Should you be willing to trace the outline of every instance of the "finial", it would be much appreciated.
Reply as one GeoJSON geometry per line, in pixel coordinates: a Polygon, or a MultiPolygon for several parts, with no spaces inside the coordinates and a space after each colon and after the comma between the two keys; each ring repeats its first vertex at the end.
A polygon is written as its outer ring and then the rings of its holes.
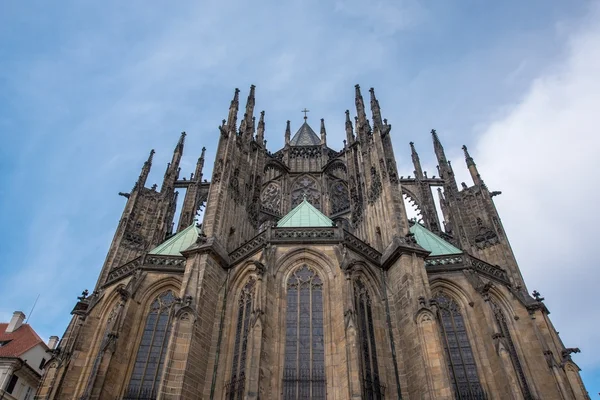
{"type": "Polygon", "coordinates": [[[304,113],[304,119],[306,122],[307,118],[307,113],[311,110],[309,110],[305,108],[302,110],[300,111],[304,113]]]}

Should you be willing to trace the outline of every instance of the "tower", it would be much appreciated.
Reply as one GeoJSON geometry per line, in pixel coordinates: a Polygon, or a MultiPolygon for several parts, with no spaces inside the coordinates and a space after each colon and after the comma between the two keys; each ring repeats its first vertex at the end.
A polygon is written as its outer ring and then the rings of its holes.
{"type": "Polygon", "coordinates": [[[399,177],[391,139],[392,127],[384,117],[374,90],[370,88],[368,108],[359,86],[355,85],[355,118],[345,112],[346,141],[339,151],[329,147],[325,120],[320,120],[318,135],[309,123],[305,108],[304,122],[293,130],[289,120],[284,129],[285,146],[274,153],[265,148],[266,116],[262,111],[257,124],[254,113],[256,88],[251,86],[244,108],[240,113],[240,91],[236,88],[227,116],[215,132],[219,137],[211,180],[203,181],[204,149],[190,179],[179,178],[185,135],[180,136],[160,189],[145,187],[154,151],[150,155],[132,192],[124,193],[126,205],[93,294],[80,296],[72,312],[73,318],[50,360],[36,399],[381,399],[385,398],[470,399],[583,399],[588,397],[571,354],[580,350],[565,347],[551,323],[540,293],[528,294],[493,201],[496,192],[489,191],[466,147],[463,152],[474,183],[459,189],[437,132],[431,131],[440,177],[428,177],[421,167],[418,153],[410,143],[415,178],[399,177]],[[421,210],[422,223],[407,218],[403,196],[409,197],[421,210]],[[177,188],[187,189],[179,222],[174,220],[177,188]],[[440,223],[432,191],[437,188],[444,221],[440,223]],[[201,205],[205,207],[201,224],[194,220],[201,205]]]}

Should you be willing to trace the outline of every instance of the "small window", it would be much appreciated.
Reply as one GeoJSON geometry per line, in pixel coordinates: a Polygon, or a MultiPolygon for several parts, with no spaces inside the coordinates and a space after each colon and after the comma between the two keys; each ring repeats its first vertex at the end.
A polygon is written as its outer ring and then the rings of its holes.
{"type": "Polygon", "coordinates": [[[3,340],[5,341],[0,341],[0,347],[4,346],[11,342],[11,340],[3,340]]]}
{"type": "Polygon", "coordinates": [[[42,358],[42,359],[38,368],[41,370],[42,370],[46,361],[45,358],[42,358]]]}
{"type": "Polygon", "coordinates": [[[11,378],[6,389],[6,392],[10,394],[12,394],[18,380],[18,378],[17,376],[13,374],[11,377],[11,378]]]}

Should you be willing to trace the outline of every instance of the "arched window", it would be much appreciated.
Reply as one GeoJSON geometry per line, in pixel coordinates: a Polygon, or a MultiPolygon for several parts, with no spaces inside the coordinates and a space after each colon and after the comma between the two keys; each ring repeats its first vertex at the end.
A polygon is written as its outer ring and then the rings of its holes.
{"type": "Polygon", "coordinates": [[[167,291],[158,296],[151,305],[149,314],[147,318],[140,345],[139,346],[133,371],[124,400],[143,399],[156,399],[157,393],[171,327],[171,307],[174,303],[175,297],[172,291],[167,291]]]}
{"type": "Polygon", "coordinates": [[[229,382],[226,386],[226,398],[230,400],[243,399],[245,386],[245,372],[247,348],[247,342],[249,330],[250,317],[252,312],[253,296],[255,284],[255,280],[251,278],[244,287],[240,296],[238,304],[237,324],[234,348],[233,354],[234,354],[231,377],[229,382]]]}
{"type": "Polygon", "coordinates": [[[285,343],[285,359],[283,379],[283,400],[307,399],[325,399],[326,388],[324,360],[323,305],[323,288],[322,281],[316,273],[305,264],[289,277],[287,284],[286,336],[285,343]]]}
{"type": "Polygon", "coordinates": [[[533,399],[533,397],[528,386],[523,369],[521,364],[513,341],[508,327],[505,314],[499,305],[493,301],[490,301],[500,332],[501,339],[503,339],[506,346],[519,381],[520,387],[525,400],[533,399]]]}
{"type": "Polygon", "coordinates": [[[474,357],[459,306],[454,300],[443,293],[439,293],[436,297],[438,308],[438,315],[440,322],[440,328],[451,380],[453,387],[456,399],[485,399],[486,397],[479,380],[474,357]]]}
{"type": "Polygon", "coordinates": [[[361,370],[363,382],[363,398],[371,400],[379,400],[383,399],[384,389],[380,382],[377,359],[375,333],[374,335],[373,317],[370,294],[361,280],[357,279],[354,283],[355,306],[357,314],[357,321],[360,340],[362,349],[361,354],[361,370]]]}

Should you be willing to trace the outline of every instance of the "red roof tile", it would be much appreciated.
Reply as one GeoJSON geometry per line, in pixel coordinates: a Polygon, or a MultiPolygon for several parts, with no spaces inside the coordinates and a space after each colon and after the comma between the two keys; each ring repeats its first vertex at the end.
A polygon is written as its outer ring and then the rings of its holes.
{"type": "Polygon", "coordinates": [[[28,324],[22,324],[18,329],[13,332],[7,333],[5,331],[9,323],[0,323],[0,343],[7,341],[10,341],[0,347],[0,357],[19,357],[24,353],[36,345],[41,343],[45,348],[46,346],[44,342],[28,324]]]}

